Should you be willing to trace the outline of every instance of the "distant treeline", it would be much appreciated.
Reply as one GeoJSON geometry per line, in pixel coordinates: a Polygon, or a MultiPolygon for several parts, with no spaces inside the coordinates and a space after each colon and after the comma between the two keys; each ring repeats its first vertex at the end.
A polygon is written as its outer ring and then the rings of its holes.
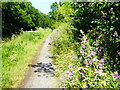
{"type": "Polygon", "coordinates": [[[21,29],[26,30],[24,31],[32,30],[30,29],[34,30],[37,28],[35,27],[40,27],[44,28],[52,26],[50,24],[51,22],[49,16],[43,13],[42,13],[32,6],[31,2],[3,2],[2,5],[2,36],[5,37],[10,36],[15,33],[19,33],[21,29]]]}

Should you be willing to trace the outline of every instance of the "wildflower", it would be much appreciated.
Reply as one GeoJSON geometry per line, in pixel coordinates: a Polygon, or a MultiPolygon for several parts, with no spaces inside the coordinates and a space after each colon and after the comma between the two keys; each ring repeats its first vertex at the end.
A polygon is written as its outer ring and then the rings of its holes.
{"type": "Polygon", "coordinates": [[[101,69],[97,70],[101,73],[104,71],[101,69]]]}
{"type": "Polygon", "coordinates": [[[103,62],[104,62],[104,61],[103,57],[100,61],[103,62]]]}
{"type": "Polygon", "coordinates": [[[116,74],[112,74],[111,76],[116,79],[118,79],[120,77],[116,74]]]}
{"type": "Polygon", "coordinates": [[[83,81],[84,82],[86,82],[85,78],[83,81]]]}
{"type": "Polygon", "coordinates": [[[86,74],[85,72],[81,72],[81,73],[86,74]]]}
{"type": "Polygon", "coordinates": [[[95,44],[97,42],[95,41],[92,43],[95,44]]]}
{"type": "Polygon", "coordinates": [[[104,17],[105,15],[105,14],[102,10],[101,12],[104,17]]]}
{"type": "Polygon", "coordinates": [[[87,61],[89,62],[87,63],[92,64],[92,61],[90,60],[87,61]]]}
{"type": "Polygon", "coordinates": [[[65,86],[66,84],[67,83],[63,83],[62,86],[65,86]]]}
{"type": "Polygon", "coordinates": [[[85,77],[83,73],[82,74],[83,79],[85,77]]]}
{"type": "Polygon", "coordinates": [[[80,52],[83,56],[84,55],[84,51],[81,49],[80,48],[80,52]]]}
{"type": "Polygon", "coordinates": [[[72,70],[72,75],[74,72],[74,70],[72,70]]]}
{"type": "Polygon", "coordinates": [[[113,8],[110,8],[110,11],[113,11],[113,8]]]}
{"type": "Polygon", "coordinates": [[[68,75],[69,79],[72,79],[72,76],[70,75],[68,75]]]}
{"type": "Polygon", "coordinates": [[[120,56],[120,52],[118,51],[117,52],[120,56]]]}
{"type": "Polygon", "coordinates": [[[119,57],[117,56],[119,55],[115,54],[116,57],[119,57]]]}
{"type": "Polygon", "coordinates": [[[96,61],[98,59],[95,57],[94,56],[93,61],[96,61]]]}
{"type": "Polygon", "coordinates": [[[95,52],[93,50],[91,53],[91,56],[94,56],[95,54],[95,52]]]}
{"type": "Polygon", "coordinates": [[[102,65],[99,61],[98,64],[101,69],[102,67],[102,65]]]}
{"type": "Polygon", "coordinates": [[[80,79],[80,77],[77,78],[80,79]]]}
{"type": "Polygon", "coordinates": [[[85,48],[87,46],[82,46],[82,48],[85,48]]]}
{"type": "Polygon", "coordinates": [[[64,79],[65,78],[60,78],[61,83],[64,79]]]}
{"type": "Polygon", "coordinates": [[[95,71],[100,71],[97,69],[95,69],[95,71]]]}
{"type": "Polygon", "coordinates": [[[88,63],[83,63],[83,67],[84,65],[86,68],[87,64],[88,63]]]}
{"type": "Polygon", "coordinates": [[[66,71],[66,73],[71,73],[68,71],[66,71]]]}
{"type": "Polygon", "coordinates": [[[94,83],[92,84],[95,86],[98,84],[94,83]]]}
{"type": "Polygon", "coordinates": [[[80,60],[82,60],[82,56],[81,55],[80,60]]]}
{"type": "Polygon", "coordinates": [[[88,88],[88,86],[85,87],[88,88]]]}
{"type": "Polygon", "coordinates": [[[91,55],[92,54],[88,53],[87,57],[91,57],[91,55]]]}
{"type": "Polygon", "coordinates": [[[118,80],[115,81],[118,82],[118,80]]]}

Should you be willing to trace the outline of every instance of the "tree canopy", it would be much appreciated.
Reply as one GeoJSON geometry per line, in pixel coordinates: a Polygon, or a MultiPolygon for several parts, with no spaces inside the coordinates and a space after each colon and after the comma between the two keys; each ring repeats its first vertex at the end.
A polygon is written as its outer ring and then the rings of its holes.
{"type": "Polygon", "coordinates": [[[50,20],[49,16],[41,12],[37,9],[33,7],[31,2],[2,2],[2,23],[3,37],[6,36],[12,35],[12,34],[16,32],[19,33],[21,29],[26,30],[35,30],[36,27],[40,27],[45,28],[50,26],[50,20]]]}

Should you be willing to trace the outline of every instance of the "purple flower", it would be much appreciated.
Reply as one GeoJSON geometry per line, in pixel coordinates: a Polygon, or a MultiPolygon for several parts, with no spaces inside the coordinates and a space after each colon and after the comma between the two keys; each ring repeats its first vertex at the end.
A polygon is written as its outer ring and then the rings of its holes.
{"type": "Polygon", "coordinates": [[[72,70],[72,75],[74,72],[74,70],[72,70]]]}
{"type": "Polygon", "coordinates": [[[120,56],[120,52],[118,51],[117,52],[120,56]]]}
{"type": "Polygon", "coordinates": [[[95,86],[98,84],[94,83],[92,84],[95,86]]]}
{"type": "Polygon", "coordinates": [[[65,78],[60,78],[61,83],[64,79],[65,78]]]}
{"type": "Polygon", "coordinates": [[[88,53],[87,57],[91,57],[91,55],[92,54],[88,53]]]}
{"type": "Polygon", "coordinates": [[[95,41],[92,43],[95,44],[97,42],[95,41]]]}
{"type": "Polygon", "coordinates": [[[81,72],[83,74],[87,74],[85,72],[81,72]]]}
{"type": "Polygon", "coordinates": [[[118,80],[115,81],[118,82],[118,80]]]}
{"type": "Polygon", "coordinates": [[[87,63],[92,64],[92,61],[90,60],[87,61],[89,62],[87,63]]]}
{"type": "Polygon", "coordinates": [[[95,57],[94,56],[93,61],[96,61],[98,59],[95,57]]]}
{"type": "Polygon", "coordinates": [[[83,73],[82,74],[83,79],[85,77],[83,73]]]}
{"type": "Polygon", "coordinates": [[[110,8],[110,11],[113,11],[113,8],[110,8]]]}
{"type": "Polygon", "coordinates": [[[116,57],[119,57],[117,56],[119,55],[115,54],[116,57]]]}
{"type": "Polygon", "coordinates": [[[81,49],[80,48],[80,52],[83,56],[84,55],[84,51],[81,49]]]}
{"type": "Polygon", "coordinates": [[[114,30],[114,34],[115,33],[118,31],[114,30]]]}
{"type": "Polygon", "coordinates": [[[101,69],[102,67],[102,65],[99,61],[98,64],[101,69]]]}
{"type": "Polygon", "coordinates": [[[85,78],[83,81],[84,82],[86,82],[85,78]]]}
{"type": "Polygon", "coordinates": [[[66,73],[70,73],[70,71],[66,71],[66,73]]]}
{"type": "Polygon", "coordinates": [[[66,84],[67,83],[63,83],[62,86],[65,86],[66,84]]]}
{"type": "Polygon", "coordinates": [[[80,79],[80,77],[77,78],[80,79]]]}
{"type": "Polygon", "coordinates": [[[104,61],[103,57],[100,61],[103,62],[104,62],[104,61]]]}
{"type": "Polygon", "coordinates": [[[82,60],[82,56],[81,55],[80,60],[82,60]]]}
{"type": "Polygon", "coordinates": [[[112,74],[111,76],[116,79],[118,79],[120,77],[116,74],[112,74]]]}
{"type": "Polygon", "coordinates": [[[91,56],[94,56],[95,54],[95,52],[93,50],[91,53],[91,56]]]}
{"type": "Polygon", "coordinates": [[[88,86],[85,87],[88,88],[88,86]]]}
{"type": "Polygon", "coordinates": [[[97,69],[95,69],[95,71],[100,71],[97,69]]]}
{"type": "Polygon", "coordinates": [[[87,64],[88,63],[83,63],[83,67],[84,65],[86,68],[87,64]]]}
{"type": "Polygon", "coordinates": [[[104,71],[101,69],[99,69],[99,72],[102,73],[104,71]]]}
{"type": "Polygon", "coordinates": [[[82,46],[82,48],[85,48],[87,46],[82,46]]]}

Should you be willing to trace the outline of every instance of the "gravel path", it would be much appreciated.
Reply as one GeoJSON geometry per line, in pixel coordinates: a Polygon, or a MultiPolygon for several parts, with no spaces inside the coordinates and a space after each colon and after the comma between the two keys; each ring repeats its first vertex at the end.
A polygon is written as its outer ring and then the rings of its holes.
{"type": "Polygon", "coordinates": [[[48,48],[50,40],[50,38],[51,34],[50,34],[43,44],[40,51],[39,55],[35,58],[38,58],[35,60],[37,60],[36,62],[38,63],[31,65],[30,66],[29,75],[26,75],[26,77],[21,86],[19,87],[22,88],[59,88],[59,84],[57,80],[57,76],[56,78],[54,71],[55,71],[53,64],[52,66],[52,55],[48,52],[48,48]]]}

